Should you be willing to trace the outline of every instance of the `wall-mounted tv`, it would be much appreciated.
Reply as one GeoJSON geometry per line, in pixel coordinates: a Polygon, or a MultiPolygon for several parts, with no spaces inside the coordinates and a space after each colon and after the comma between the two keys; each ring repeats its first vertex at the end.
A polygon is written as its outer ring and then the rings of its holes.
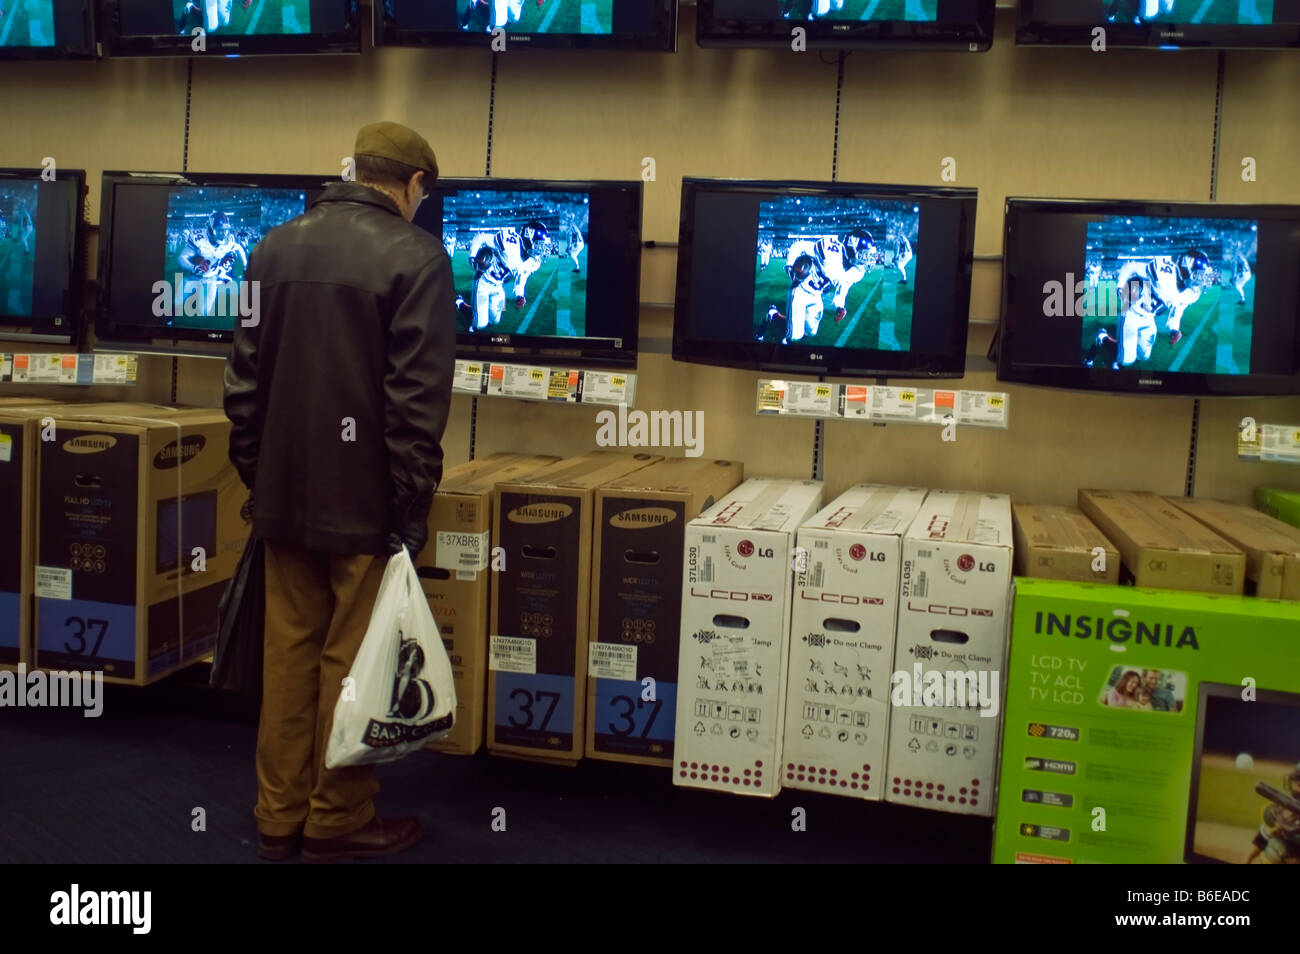
{"type": "Polygon", "coordinates": [[[41,169],[0,169],[0,339],[76,344],[79,336],[84,274],[84,264],[81,228],[85,190],[85,171],[56,168],[44,175],[41,169]]]}
{"type": "Polygon", "coordinates": [[[701,47],[782,47],[791,50],[795,28],[802,28],[807,49],[840,49],[881,48],[923,50],[986,51],[992,44],[995,0],[698,0],[697,41],[701,47]]]}
{"type": "Polygon", "coordinates": [[[1300,206],[1246,205],[1012,198],[1007,201],[1002,317],[994,347],[1000,380],[1069,388],[1192,395],[1259,395],[1300,392],[1300,206]]]}
{"type": "Polygon", "coordinates": [[[441,238],[451,259],[457,310],[457,356],[469,359],[563,362],[578,365],[635,367],[638,341],[642,182],[482,179],[440,179],[413,221],[441,238]]]}
{"type": "Polygon", "coordinates": [[[975,189],[812,182],[763,182],[688,178],[683,180],[673,350],[677,360],[775,371],[882,377],[961,377],[965,366],[976,200],[975,189]]]}
{"type": "Polygon", "coordinates": [[[1107,47],[1139,47],[1169,49],[1300,48],[1300,0],[1105,0],[1019,0],[1016,43],[1028,45],[1064,45],[1091,46],[1102,28],[1107,47]]]}
{"type": "Polygon", "coordinates": [[[0,60],[19,59],[88,59],[97,56],[94,32],[95,0],[0,0],[0,60]]]}
{"type": "Polygon", "coordinates": [[[577,48],[670,51],[676,50],[677,0],[374,0],[376,45],[469,46],[491,47],[495,37],[503,37],[507,48],[577,48]]]}
{"type": "Polygon", "coordinates": [[[139,349],[205,353],[223,350],[232,341],[235,322],[248,314],[253,301],[251,287],[242,281],[250,254],[269,230],[303,213],[327,183],[322,177],[279,175],[111,172],[104,173],[101,199],[99,283],[96,335],[99,345],[128,345],[139,349]]]}
{"type": "Polygon", "coordinates": [[[360,53],[360,16],[358,0],[104,0],[103,39],[106,52],[113,56],[221,56],[360,53]]]}

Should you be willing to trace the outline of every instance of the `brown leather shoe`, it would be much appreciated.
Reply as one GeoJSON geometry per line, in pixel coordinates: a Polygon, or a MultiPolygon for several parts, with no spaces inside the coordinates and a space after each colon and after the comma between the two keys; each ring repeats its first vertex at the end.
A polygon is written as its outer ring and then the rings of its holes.
{"type": "Polygon", "coordinates": [[[266,860],[277,861],[285,860],[297,854],[301,846],[302,836],[298,834],[287,836],[272,836],[261,834],[259,838],[258,853],[260,857],[266,860]]]}
{"type": "Polygon", "coordinates": [[[351,861],[360,858],[388,856],[403,851],[416,843],[424,833],[419,818],[382,819],[375,817],[367,825],[348,835],[323,839],[304,837],[302,845],[302,860],[307,863],[330,863],[351,861]]]}

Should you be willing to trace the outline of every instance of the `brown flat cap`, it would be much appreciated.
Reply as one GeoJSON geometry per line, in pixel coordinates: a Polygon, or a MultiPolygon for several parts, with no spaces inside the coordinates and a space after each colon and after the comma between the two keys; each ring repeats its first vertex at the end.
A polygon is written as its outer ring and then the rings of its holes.
{"type": "Polygon", "coordinates": [[[371,156],[403,163],[416,169],[423,170],[432,180],[438,177],[438,167],[434,153],[428,142],[412,129],[397,123],[385,121],[366,125],[358,132],[354,148],[354,156],[371,156]]]}

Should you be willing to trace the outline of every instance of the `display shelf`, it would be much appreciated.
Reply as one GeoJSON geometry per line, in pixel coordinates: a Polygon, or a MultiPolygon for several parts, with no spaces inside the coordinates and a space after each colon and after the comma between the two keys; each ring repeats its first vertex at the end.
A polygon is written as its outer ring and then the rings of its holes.
{"type": "Polygon", "coordinates": [[[136,386],[139,368],[138,355],[128,353],[106,354],[53,353],[0,353],[0,384],[56,384],[80,386],[103,385],[136,386]]]}
{"type": "Polygon", "coordinates": [[[1300,424],[1257,424],[1252,423],[1237,429],[1237,451],[1239,459],[1300,464],[1300,424]]]}
{"type": "Polygon", "coordinates": [[[456,360],[452,392],[472,396],[502,397],[556,403],[634,406],[637,374],[614,371],[583,370],[551,367],[456,360]]]}
{"type": "Polygon", "coordinates": [[[773,379],[759,379],[757,388],[756,411],[759,415],[777,415],[884,423],[904,423],[943,426],[951,423],[1007,430],[1009,414],[1009,396],[1004,392],[866,385],[773,379]]]}

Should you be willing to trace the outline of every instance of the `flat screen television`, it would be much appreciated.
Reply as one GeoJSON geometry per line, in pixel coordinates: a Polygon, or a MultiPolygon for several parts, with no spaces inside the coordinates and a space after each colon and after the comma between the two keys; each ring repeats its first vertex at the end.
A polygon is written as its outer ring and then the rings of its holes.
{"type": "Polygon", "coordinates": [[[456,297],[458,358],[635,367],[638,341],[642,182],[472,179],[441,179],[418,210],[414,222],[440,237],[451,259],[456,297]]]}
{"type": "Polygon", "coordinates": [[[104,50],[112,56],[223,56],[313,54],[347,54],[360,52],[360,16],[358,0],[105,0],[102,18],[104,50]]]}
{"type": "Polygon", "coordinates": [[[673,344],[675,360],[772,371],[870,377],[951,378],[964,374],[977,190],[931,187],[810,182],[765,182],[684,178],[683,182],[673,344]]]}
{"type": "Polygon", "coordinates": [[[504,30],[505,48],[580,48],[659,51],[670,52],[676,50],[677,0],[374,0],[376,45],[437,46],[471,46],[490,47],[499,30],[504,30]]]}
{"type": "Polygon", "coordinates": [[[104,173],[101,199],[99,285],[95,336],[103,347],[123,345],[145,350],[209,353],[221,351],[232,341],[236,321],[248,315],[253,302],[252,288],[242,281],[249,256],[267,231],[303,213],[327,183],[322,177],[276,175],[110,172],[104,173]]]}
{"type": "Polygon", "coordinates": [[[23,59],[90,59],[97,55],[94,32],[96,0],[0,0],[0,60],[23,59]]]}
{"type": "Polygon", "coordinates": [[[1115,0],[1019,0],[1016,43],[1026,45],[1092,45],[1097,28],[1103,28],[1107,47],[1138,47],[1170,49],[1300,48],[1300,0],[1115,0]]]}
{"type": "Polygon", "coordinates": [[[877,48],[982,52],[990,48],[993,36],[995,0],[698,0],[697,41],[701,47],[792,47],[795,26],[803,29],[807,49],[848,49],[877,48]]]}
{"type": "Polygon", "coordinates": [[[1300,206],[1024,199],[1007,200],[1002,317],[994,346],[999,380],[1067,388],[1190,395],[1258,395],[1300,393],[1300,206]]]}
{"type": "Polygon", "coordinates": [[[84,273],[82,221],[85,192],[85,172],[55,168],[48,174],[54,177],[47,182],[40,169],[0,169],[0,339],[76,344],[80,332],[84,273]]]}

